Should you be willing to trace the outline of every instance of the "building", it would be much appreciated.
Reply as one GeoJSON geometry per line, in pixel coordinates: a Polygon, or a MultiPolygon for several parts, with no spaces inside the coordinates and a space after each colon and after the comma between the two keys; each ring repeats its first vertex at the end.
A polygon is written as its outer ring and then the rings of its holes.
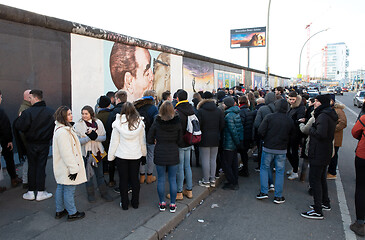
{"type": "Polygon", "coordinates": [[[349,77],[347,69],[349,65],[348,57],[349,55],[349,50],[344,42],[339,43],[327,44],[327,46],[322,49],[323,51],[322,64],[323,70],[322,74],[324,79],[339,81],[343,84],[349,81],[349,77]]]}

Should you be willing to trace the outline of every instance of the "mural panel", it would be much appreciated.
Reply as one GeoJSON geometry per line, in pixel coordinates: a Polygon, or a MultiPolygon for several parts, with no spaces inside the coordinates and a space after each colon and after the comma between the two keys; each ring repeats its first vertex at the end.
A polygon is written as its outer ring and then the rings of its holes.
{"type": "Polygon", "coordinates": [[[189,58],[183,58],[183,75],[184,83],[183,87],[187,92],[210,91],[214,90],[214,75],[213,64],[208,62],[204,62],[202,61],[189,58]]]}

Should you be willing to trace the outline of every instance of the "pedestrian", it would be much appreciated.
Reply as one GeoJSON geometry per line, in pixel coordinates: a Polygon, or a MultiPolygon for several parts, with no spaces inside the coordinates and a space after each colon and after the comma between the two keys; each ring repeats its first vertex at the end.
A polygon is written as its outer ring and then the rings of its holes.
{"type": "Polygon", "coordinates": [[[224,113],[218,108],[211,92],[207,91],[203,93],[203,99],[197,106],[198,111],[197,116],[199,120],[201,132],[202,132],[202,138],[199,144],[200,157],[200,161],[202,165],[203,179],[199,181],[199,185],[205,187],[215,187],[216,161],[217,156],[218,152],[218,148],[221,136],[221,132],[224,128],[224,113]]]}
{"type": "MultiPolygon", "coordinates": [[[[143,119],[145,126],[145,135],[147,136],[149,130],[154,121],[155,116],[158,114],[158,110],[155,104],[155,90],[146,90],[143,94],[143,98],[137,99],[134,103],[134,105],[137,110],[139,114],[143,119]]],[[[148,185],[156,181],[156,177],[153,176],[154,164],[153,157],[155,145],[147,143],[147,151],[146,162],[141,163],[139,170],[140,176],[139,175],[140,184],[143,184],[145,181],[148,185]]]]}
{"type": "Polygon", "coordinates": [[[168,90],[167,90],[163,92],[161,98],[162,98],[160,102],[159,101],[157,108],[158,106],[158,110],[160,108],[163,102],[167,100],[168,101],[172,101],[172,99],[171,92],[168,90]]]}
{"type": "MultiPolygon", "coordinates": [[[[200,92],[196,93],[195,94],[194,92],[192,101],[194,108],[194,112],[197,117],[198,111],[197,107],[199,103],[203,100],[203,94],[200,94],[200,92]]],[[[200,153],[199,149],[200,143],[196,143],[198,144],[194,144],[191,152],[194,152],[195,156],[196,167],[200,167],[201,166],[200,161],[200,153]]],[[[190,158],[190,164],[192,167],[192,155],[190,158]]]]}
{"type": "Polygon", "coordinates": [[[171,102],[165,100],[161,106],[159,112],[148,133],[147,140],[148,145],[156,143],[154,154],[154,162],[156,165],[158,179],[157,180],[157,190],[159,198],[159,205],[160,211],[165,211],[166,207],[165,194],[165,172],[168,171],[168,180],[170,188],[170,212],[176,212],[177,183],[176,178],[179,162],[179,146],[183,145],[181,124],[179,116],[175,113],[174,108],[171,102]]]}
{"type": "MultiPolygon", "coordinates": [[[[180,162],[178,167],[177,180],[177,200],[182,200],[184,194],[188,198],[193,198],[192,187],[192,173],[190,163],[191,151],[192,145],[184,141],[184,142],[179,149],[179,156],[180,162]],[[183,190],[184,177],[186,181],[186,189],[183,190]]],[[[194,115],[194,111],[193,106],[189,103],[187,99],[188,98],[188,94],[185,90],[181,90],[177,92],[177,99],[178,103],[176,104],[175,108],[179,115],[181,122],[182,129],[183,135],[187,132],[187,126],[188,116],[194,115]]]]}
{"type": "MultiPolygon", "coordinates": [[[[3,156],[6,163],[6,165],[7,171],[11,179],[11,185],[12,187],[16,187],[20,184],[22,183],[22,179],[20,179],[16,173],[14,160],[13,147],[13,137],[12,133],[11,126],[8,116],[2,108],[0,108],[0,126],[1,130],[0,130],[2,133],[0,138],[0,142],[2,149],[2,156],[3,156]]],[[[2,102],[2,94],[0,90],[0,105],[2,102]]]]}
{"type": "Polygon", "coordinates": [[[24,133],[27,144],[28,170],[28,181],[29,187],[27,193],[23,194],[23,199],[28,200],[34,200],[41,201],[52,197],[52,193],[45,192],[45,182],[46,174],[45,172],[47,160],[49,152],[50,142],[53,136],[54,126],[54,110],[46,106],[46,103],[43,99],[43,91],[35,89],[30,91],[30,101],[32,105],[31,107],[23,111],[19,117],[15,120],[14,125],[17,130],[24,133]]]}
{"type": "Polygon", "coordinates": [[[257,110],[250,110],[250,102],[246,96],[241,96],[240,98],[239,96],[239,101],[240,115],[242,124],[244,131],[244,135],[243,146],[239,152],[241,156],[241,160],[243,165],[241,170],[239,171],[239,175],[244,177],[248,177],[249,175],[248,164],[248,151],[251,147],[253,144],[253,133],[254,135],[253,128],[254,121],[257,113],[257,110]]]}
{"type": "Polygon", "coordinates": [[[328,190],[326,176],[327,178],[327,166],[330,162],[332,156],[334,135],[336,124],[338,117],[335,111],[330,107],[330,96],[326,95],[318,95],[315,99],[314,107],[315,105],[314,115],[315,121],[309,131],[310,138],[308,156],[310,165],[309,180],[313,193],[314,204],[310,206],[311,210],[302,213],[301,216],[305,218],[314,219],[324,219],[323,210],[327,211],[331,210],[330,200],[328,196],[328,190]]]}
{"type": "Polygon", "coordinates": [[[223,167],[227,182],[224,184],[223,189],[239,190],[238,179],[238,167],[237,148],[243,145],[243,128],[239,112],[240,111],[239,107],[235,105],[235,102],[233,98],[228,95],[223,101],[225,109],[225,122],[223,138],[223,167]]]}
{"type": "Polygon", "coordinates": [[[287,101],[285,99],[281,99],[275,102],[275,113],[266,115],[258,130],[258,132],[262,138],[264,143],[263,148],[260,173],[260,179],[261,189],[256,198],[259,199],[264,199],[268,198],[269,183],[269,173],[271,170],[271,165],[274,161],[276,171],[275,172],[275,184],[274,203],[280,204],[285,202],[285,198],[282,194],[283,190],[285,166],[287,146],[291,136],[294,132],[294,125],[291,119],[286,115],[288,107],[287,101]]]}
{"type": "Polygon", "coordinates": [[[302,136],[301,132],[299,128],[300,121],[298,120],[305,117],[305,107],[302,101],[301,96],[297,94],[297,92],[293,91],[289,93],[289,96],[288,100],[290,107],[287,114],[292,120],[295,126],[295,131],[293,136],[292,134],[292,139],[289,141],[288,146],[287,157],[293,169],[286,174],[290,175],[287,179],[292,180],[299,178],[298,172],[299,162],[299,146],[301,142],[302,136]]]}
{"type": "Polygon", "coordinates": [[[126,102],[123,107],[121,113],[116,115],[116,119],[112,126],[113,128],[108,156],[108,161],[116,161],[116,165],[119,173],[119,186],[121,198],[120,206],[124,210],[128,210],[129,205],[128,188],[128,184],[130,183],[132,190],[131,206],[136,209],[139,207],[139,194],[140,190],[139,173],[140,162],[146,157],[147,152],[145,134],[145,125],[142,118],[132,103],[126,102]]]}
{"type": "MultiPolygon", "coordinates": [[[[110,141],[112,130],[112,125],[115,120],[117,114],[120,114],[124,103],[127,101],[127,92],[122,90],[119,90],[115,95],[115,103],[116,103],[115,107],[110,113],[108,117],[107,123],[105,126],[106,132],[106,136],[110,141]]],[[[116,165],[115,167],[115,161],[108,161],[108,165],[109,181],[108,185],[111,187],[115,186],[115,180],[114,178],[116,165]]],[[[114,190],[115,192],[120,193],[119,188],[120,187],[115,187],[114,190]]]]}
{"type": "Polygon", "coordinates": [[[59,219],[68,214],[68,221],[71,221],[81,219],[85,217],[85,212],[78,212],[76,208],[74,198],[76,186],[81,184],[87,181],[86,172],[82,155],[80,143],[76,133],[72,127],[72,111],[66,106],[61,106],[56,111],[54,116],[55,120],[55,126],[53,138],[53,168],[55,179],[57,183],[57,187],[55,195],[56,207],[55,219],[59,219]]]}
{"type": "Polygon", "coordinates": [[[81,111],[82,117],[73,127],[76,132],[82,147],[82,153],[85,163],[87,177],[86,188],[88,197],[88,201],[92,203],[96,201],[93,181],[95,178],[102,198],[109,202],[114,200],[109,194],[105,183],[103,171],[103,167],[102,162],[104,157],[106,157],[106,153],[102,144],[102,142],[106,140],[106,133],[104,127],[102,123],[99,119],[95,118],[95,114],[91,106],[85,105],[81,111]]]}
{"type": "Polygon", "coordinates": [[[331,98],[331,105],[332,109],[334,109],[338,116],[338,119],[334,136],[334,151],[335,149],[334,155],[331,159],[330,163],[328,168],[327,179],[332,180],[337,178],[338,153],[339,149],[342,145],[343,135],[343,129],[347,127],[347,119],[344,111],[345,105],[339,103],[335,101],[335,96],[334,94],[330,94],[331,98]]]}
{"type": "Polygon", "coordinates": [[[362,115],[356,122],[352,129],[352,133],[353,137],[359,140],[356,148],[355,165],[356,180],[355,197],[356,221],[350,225],[350,229],[360,236],[365,236],[364,222],[365,218],[365,133],[364,135],[365,127],[365,115],[362,115]]]}

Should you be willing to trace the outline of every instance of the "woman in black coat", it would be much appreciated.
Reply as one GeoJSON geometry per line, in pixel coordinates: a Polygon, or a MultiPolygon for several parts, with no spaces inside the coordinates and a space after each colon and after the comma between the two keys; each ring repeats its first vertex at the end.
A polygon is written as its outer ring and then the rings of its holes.
{"type": "Polygon", "coordinates": [[[179,116],[175,114],[174,107],[170,101],[166,101],[160,106],[159,112],[148,133],[147,139],[147,143],[152,144],[156,143],[154,153],[154,161],[158,175],[157,192],[158,190],[160,211],[165,211],[166,207],[165,196],[165,173],[167,167],[170,189],[170,196],[171,200],[170,205],[170,212],[176,212],[176,204],[177,186],[176,177],[179,161],[179,152],[178,148],[183,144],[182,134],[182,130],[179,116]]]}

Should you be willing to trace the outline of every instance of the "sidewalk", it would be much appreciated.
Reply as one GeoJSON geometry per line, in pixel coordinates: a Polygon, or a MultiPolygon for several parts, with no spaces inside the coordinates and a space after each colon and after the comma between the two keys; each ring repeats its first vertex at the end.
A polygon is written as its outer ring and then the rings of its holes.
{"type": "MultiPolygon", "coordinates": [[[[23,200],[22,195],[25,191],[22,187],[10,188],[10,181],[6,171],[4,170],[5,180],[1,182],[1,186],[5,185],[9,189],[0,195],[0,239],[90,239],[160,239],[182,221],[188,212],[192,211],[197,205],[211,193],[214,189],[202,187],[198,186],[198,181],[202,176],[201,168],[197,168],[193,167],[193,199],[185,199],[177,202],[177,209],[176,213],[170,213],[169,211],[159,212],[158,203],[158,199],[156,182],[152,184],[142,184],[140,192],[140,204],[138,210],[131,207],[127,211],[123,211],[119,206],[120,196],[110,189],[110,194],[114,197],[114,202],[105,202],[96,191],[97,203],[89,203],[87,200],[86,190],[84,185],[78,186],[75,195],[76,206],[79,211],[85,211],[86,215],[84,219],[73,222],[67,222],[67,216],[57,221],[54,217],[55,213],[55,204],[54,196],[50,199],[40,202],[23,200]]],[[[48,192],[55,193],[56,185],[54,178],[52,166],[52,158],[48,159],[46,174],[46,187],[48,192]]],[[[21,177],[21,167],[17,167],[17,171],[21,177]]],[[[217,181],[217,187],[219,187],[219,181],[217,181]]],[[[168,191],[168,183],[165,190],[168,191]]],[[[106,174],[106,180],[109,178],[106,174]]]]}

